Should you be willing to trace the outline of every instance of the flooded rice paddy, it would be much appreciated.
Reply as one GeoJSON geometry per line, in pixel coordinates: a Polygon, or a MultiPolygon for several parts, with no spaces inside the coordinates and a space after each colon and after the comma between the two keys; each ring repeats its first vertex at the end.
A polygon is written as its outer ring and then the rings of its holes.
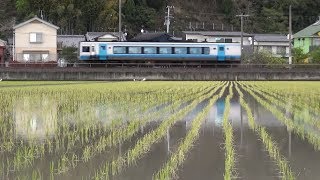
{"type": "Polygon", "coordinates": [[[236,179],[254,180],[259,179],[298,179],[309,180],[320,179],[320,82],[0,82],[0,179],[53,180],[103,179],[120,180],[162,180],[179,179],[183,180],[236,179]]]}

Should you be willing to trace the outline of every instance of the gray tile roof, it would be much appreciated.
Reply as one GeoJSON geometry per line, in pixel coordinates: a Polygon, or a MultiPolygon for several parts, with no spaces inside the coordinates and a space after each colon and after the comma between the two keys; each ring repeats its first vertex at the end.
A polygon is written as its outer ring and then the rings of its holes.
{"type": "Polygon", "coordinates": [[[139,34],[135,37],[130,40],[131,41],[154,41],[158,39],[159,38],[164,37],[167,41],[168,39],[168,42],[171,37],[172,36],[166,33],[161,32],[157,32],[155,33],[143,33],[139,34]]]}
{"type": "Polygon", "coordinates": [[[0,46],[6,46],[7,42],[3,40],[0,39],[0,46]]]}
{"type": "MultiPolygon", "coordinates": [[[[196,34],[206,36],[225,36],[236,37],[241,36],[241,32],[237,31],[183,31],[184,34],[196,34]]],[[[254,35],[252,35],[247,33],[244,33],[242,34],[246,37],[250,37],[254,35]]]]}
{"type": "Polygon", "coordinates": [[[57,38],[58,43],[62,43],[62,47],[78,47],[80,42],[83,41],[85,41],[85,36],[83,35],[58,35],[57,38]]]}
{"type": "Polygon", "coordinates": [[[305,37],[313,37],[314,35],[315,34],[319,32],[320,32],[320,18],[319,21],[318,21],[315,23],[296,33],[295,35],[294,33],[294,38],[305,37]]]}
{"type": "Polygon", "coordinates": [[[33,21],[38,21],[51,27],[57,29],[59,29],[59,27],[52,24],[44,20],[39,18],[36,16],[24,22],[14,26],[13,29],[16,29],[25,25],[33,21]]]}
{"type": "Polygon", "coordinates": [[[254,34],[254,39],[259,42],[287,42],[289,41],[286,35],[278,34],[254,34]]]}
{"type": "MultiPolygon", "coordinates": [[[[107,34],[110,34],[118,38],[119,38],[119,32],[87,32],[85,36],[86,37],[86,41],[95,41],[96,38],[103,36],[107,34]]],[[[126,40],[126,36],[125,38],[124,33],[122,33],[122,39],[125,40],[126,40]]]]}

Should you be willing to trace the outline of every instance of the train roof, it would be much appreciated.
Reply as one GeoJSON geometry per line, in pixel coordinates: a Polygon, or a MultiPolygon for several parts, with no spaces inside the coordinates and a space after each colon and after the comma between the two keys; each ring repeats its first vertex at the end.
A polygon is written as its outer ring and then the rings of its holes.
{"type": "Polygon", "coordinates": [[[104,43],[114,45],[120,45],[118,44],[125,45],[192,45],[214,45],[218,44],[231,45],[240,45],[240,43],[227,43],[209,42],[113,42],[95,41],[82,41],[81,43],[91,44],[94,43],[104,43]]]}

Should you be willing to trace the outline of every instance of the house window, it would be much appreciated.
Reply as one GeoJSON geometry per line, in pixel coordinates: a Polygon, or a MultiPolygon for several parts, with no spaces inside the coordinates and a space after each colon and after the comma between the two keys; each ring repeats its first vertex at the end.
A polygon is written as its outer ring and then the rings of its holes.
{"type": "Polygon", "coordinates": [[[226,37],[225,42],[226,43],[232,43],[232,39],[227,39],[226,37]]]}
{"type": "Polygon", "coordinates": [[[316,46],[320,46],[320,38],[315,38],[314,40],[314,44],[312,45],[316,46]]]}
{"type": "Polygon", "coordinates": [[[30,33],[30,43],[42,43],[42,33],[30,33]]]}
{"type": "Polygon", "coordinates": [[[263,50],[267,52],[272,53],[272,46],[263,46],[263,50]]]}
{"type": "Polygon", "coordinates": [[[28,62],[48,62],[50,59],[49,52],[47,51],[27,51],[23,52],[23,61],[28,62]]]}
{"type": "Polygon", "coordinates": [[[24,61],[28,62],[30,59],[30,54],[23,54],[23,61],[24,61]]]}
{"type": "Polygon", "coordinates": [[[277,54],[280,55],[285,55],[286,53],[286,47],[284,46],[278,46],[277,49],[277,54]]]}

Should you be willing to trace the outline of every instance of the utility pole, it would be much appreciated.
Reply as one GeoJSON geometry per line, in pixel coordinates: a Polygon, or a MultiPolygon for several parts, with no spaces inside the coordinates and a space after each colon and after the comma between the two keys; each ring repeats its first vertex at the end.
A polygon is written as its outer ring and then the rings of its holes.
{"type": "Polygon", "coordinates": [[[236,15],[236,17],[240,17],[241,19],[241,56],[243,53],[243,31],[244,21],[244,17],[248,17],[251,15],[240,14],[242,15],[236,15]]]}
{"type": "Polygon", "coordinates": [[[119,0],[119,41],[122,41],[122,11],[121,4],[121,0],[119,0]]]}
{"type": "Polygon", "coordinates": [[[167,31],[165,32],[169,33],[169,29],[171,17],[172,18],[174,17],[170,15],[170,10],[174,8],[174,6],[168,6],[166,7],[167,9],[167,13],[165,17],[165,24],[167,27],[167,31]]]}
{"type": "Polygon", "coordinates": [[[292,7],[290,4],[289,9],[289,65],[293,64],[292,63],[292,7]]]}

